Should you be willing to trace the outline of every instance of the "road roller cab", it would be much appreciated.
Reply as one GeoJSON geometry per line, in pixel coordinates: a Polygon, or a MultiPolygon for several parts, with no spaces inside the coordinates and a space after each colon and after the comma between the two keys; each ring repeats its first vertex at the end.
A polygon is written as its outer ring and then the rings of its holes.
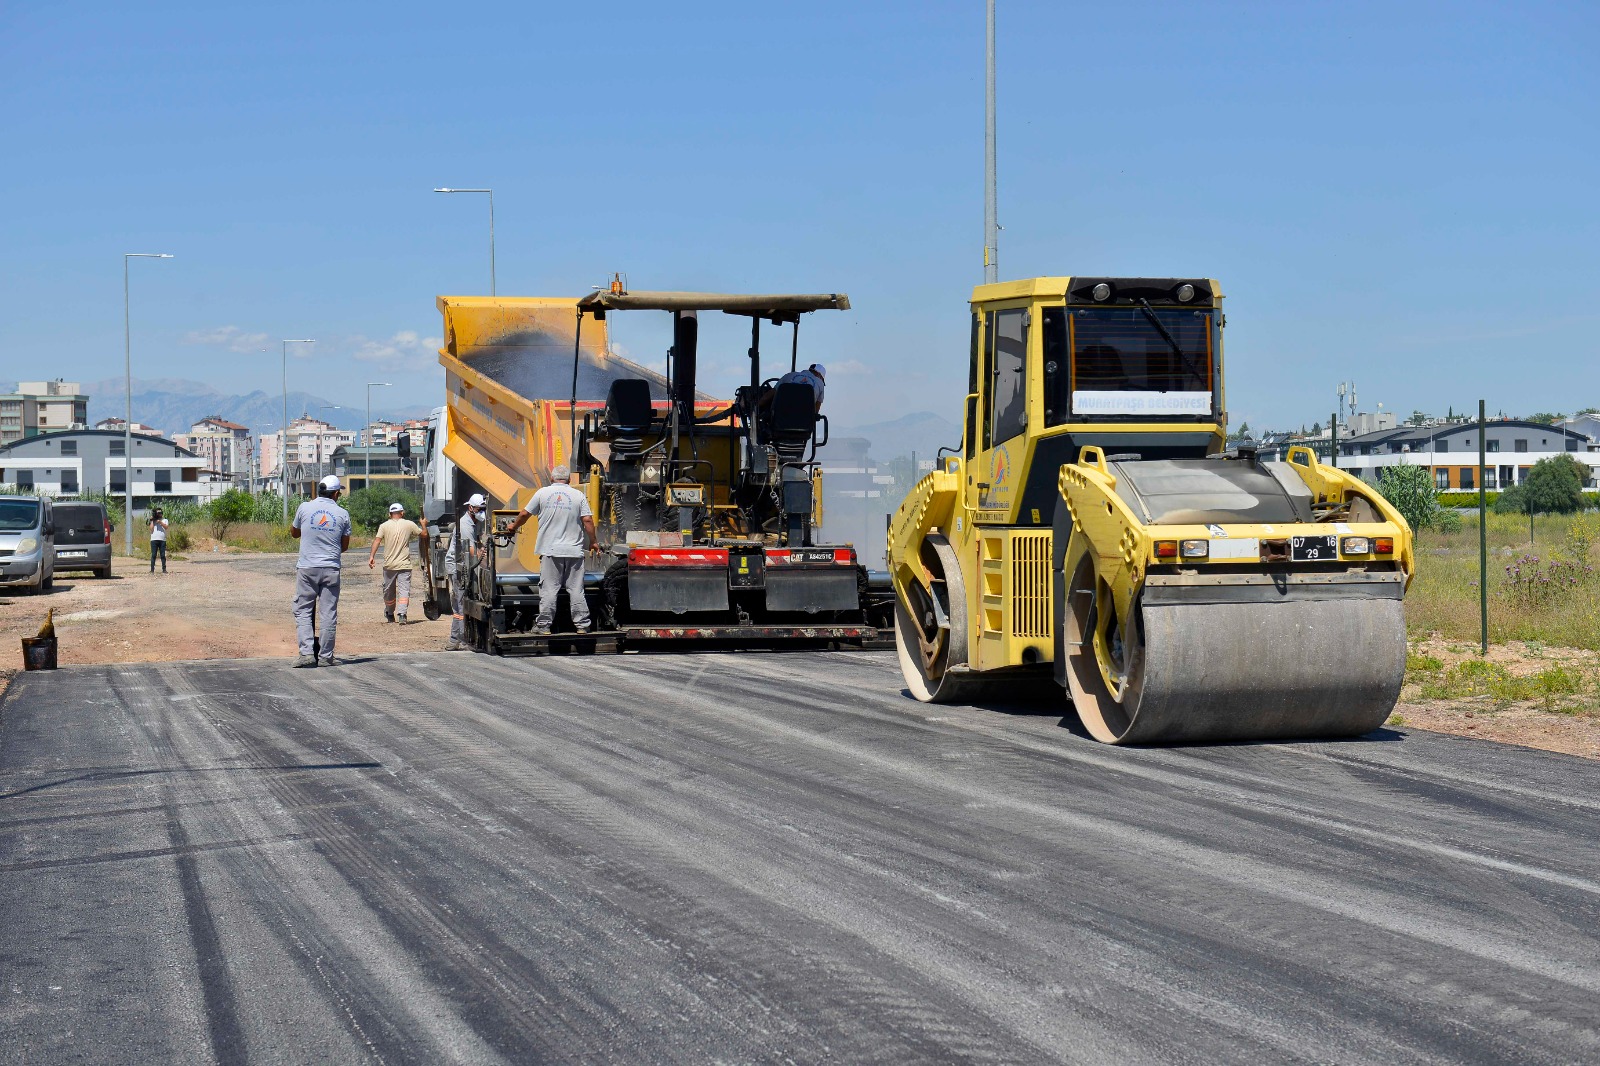
{"type": "Polygon", "coordinates": [[[974,291],[969,383],[961,449],[915,486],[890,523],[890,564],[897,597],[897,642],[907,686],[918,699],[943,702],[1006,696],[1049,683],[1066,688],[1086,728],[1101,741],[1120,742],[1358,734],[1381,725],[1398,695],[1405,653],[1401,600],[1412,569],[1410,532],[1398,512],[1363,482],[1320,462],[1310,448],[1293,448],[1284,462],[1261,462],[1253,452],[1225,454],[1222,292],[1214,280],[1052,277],[982,286],[974,291]]]}

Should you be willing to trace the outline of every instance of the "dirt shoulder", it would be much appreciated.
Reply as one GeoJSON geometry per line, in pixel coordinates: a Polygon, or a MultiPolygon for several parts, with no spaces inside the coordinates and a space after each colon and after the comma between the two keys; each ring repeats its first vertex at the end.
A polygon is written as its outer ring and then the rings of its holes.
{"type": "Polygon", "coordinates": [[[1600,760],[1600,655],[1588,650],[1552,647],[1533,642],[1513,642],[1491,645],[1486,659],[1479,655],[1478,647],[1454,641],[1431,639],[1411,642],[1406,684],[1391,723],[1420,729],[1492,740],[1600,760]]]}
{"type": "MultiPolygon", "coordinates": [[[[0,690],[21,665],[20,637],[36,634],[48,608],[54,608],[61,665],[223,658],[288,657],[297,653],[291,608],[296,558],[293,554],[195,553],[170,561],[169,572],[150,574],[144,561],[118,557],[110,581],[73,573],[59,577],[51,594],[27,596],[0,590],[0,690]]],[[[422,573],[415,571],[411,624],[404,627],[384,622],[379,571],[368,571],[365,550],[345,555],[336,651],[338,655],[438,649],[448,640],[449,616],[427,622],[421,605],[422,573]]]]}

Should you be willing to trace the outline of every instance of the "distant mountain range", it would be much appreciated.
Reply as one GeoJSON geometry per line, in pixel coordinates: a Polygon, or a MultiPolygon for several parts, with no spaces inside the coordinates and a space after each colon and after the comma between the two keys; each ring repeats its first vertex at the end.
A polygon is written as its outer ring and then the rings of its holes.
{"type": "Polygon", "coordinates": [[[961,439],[961,427],[944,416],[922,410],[892,420],[851,427],[833,426],[830,435],[832,440],[841,441],[846,438],[863,438],[871,442],[867,453],[877,462],[882,463],[894,458],[916,454],[919,460],[932,460],[940,446],[958,447],[961,439]]]}
{"type": "MultiPolygon", "coordinates": [[[[224,393],[209,384],[183,379],[134,380],[133,421],[156,427],[168,435],[187,432],[195,422],[213,415],[248,427],[257,433],[275,431],[282,418],[283,396],[257,390],[244,395],[224,393]]],[[[290,420],[307,413],[342,429],[357,430],[364,424],[365,414],[363,403],[336,405],[331,400],[312,393],[290,391],[288,398],[290,420]]],[[[123,381],[117,378],[82,385],[89,398],[88,420],[90,425],[109,417],[123,417],[125,409],[123,381]]],[[[395,409],[373,407],[373,417],[395,419],[426,417],[429,407],[395,409]]]]}

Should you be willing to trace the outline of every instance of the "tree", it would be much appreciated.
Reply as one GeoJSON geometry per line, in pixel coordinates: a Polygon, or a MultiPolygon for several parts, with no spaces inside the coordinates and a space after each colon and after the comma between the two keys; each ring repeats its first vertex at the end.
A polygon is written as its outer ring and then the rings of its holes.
{"type": "Polygon", "coordinates": [[[420,502],[414,494],[395,488],[374,485],[353,491],[342,500],[343,504],[350,514],[353,523],[367,529],[374,529],[388,518],[388,507],[397,501],[405,507],[407,517],[416,521],[420,513],[420,502]]]}
{"type": "Polygon", "coordinates": [[[1561,454],[1538,462],[1530,470],[1524,486],[1526,493],[1525,509],[1530,513],[1551,513],[1570,514],[1581,510],[1585,503],[1582,491],[1584,479],[1588,476],[1588,469],[1569,455],[1561,454]]]}
{"type": "Polygon", "coordinates": [[[1312,435],[1319,435],[1322,431],[1323,427],[1319,421],[1313,423],[1311,430],[1312,435]]]}
{"type": "Polygon", "coordinates": [[[207,508],[207,514],[213,536],[219,541],[224,540],[229,529],[235,524],[252,520],[255,515],[256,503],[249,493],[241,489],[235,488],[227,491],[212,501],[207,508]]]}
{"type": "Polygon", "coordinates": [[[1564,416],[1560,413],[1538,412],[1528,417],[1527,421],[1552,425],[1561,420],[1564,416]]]}
{"type": "Polygon", "coordinates": [[[1250,435],[1250,429],[1247,421],[1241,424],[1237,432],[1236,437],[1243,439],[1248,439],[1250,435]]]}
{"type": "Polygon", "coordinates": [[[1435,528],[1439,523],[1440,509],[1433,475],[1427,467],[1406,465],[1383,466],[1377,489],[1402,515],[1414,531],[1435,528]]]}
{"type": "Polygon", "coordinates": [[[1415,409],[1407,420],[1406,424],[1414,426],[1422,426],[1428,421],[1429,417],[1426,413],[1415,409]]]}

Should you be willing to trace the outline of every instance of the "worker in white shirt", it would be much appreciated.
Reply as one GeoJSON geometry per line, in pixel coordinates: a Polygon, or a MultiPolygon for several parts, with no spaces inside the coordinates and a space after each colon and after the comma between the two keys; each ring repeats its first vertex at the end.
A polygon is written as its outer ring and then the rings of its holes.
{"type": "Polygon", "coordinates": [[[585,494],[569,484],[570,472],[565,465],[552,469],[552,482],[534,493],[514,521],[501,532],[511,537],[530,517],[539,519],[535,548],[541,559],[539,608],[533,631],[535,635],[549,635],[554,618],[558,590],[565,589],[568,593],[572,618],[578,633],[587,633],[590,627],[590,616],[584,593],[585,556],[597,540],[592,509],[585,494]]]}

